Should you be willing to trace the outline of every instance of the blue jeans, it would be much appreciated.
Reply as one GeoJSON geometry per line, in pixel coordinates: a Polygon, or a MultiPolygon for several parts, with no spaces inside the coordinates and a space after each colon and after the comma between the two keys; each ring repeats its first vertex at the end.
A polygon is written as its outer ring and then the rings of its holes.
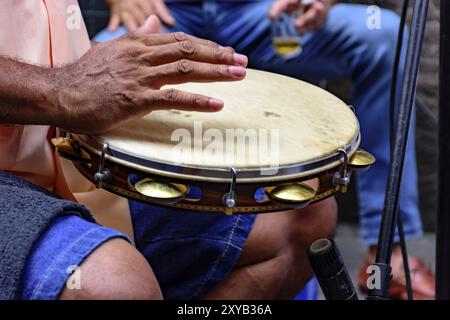
{"type": "MultiPolygon", "coordinates": [[[[271,23],[267,15],[273,0],[235,1],[173,1],[165,1],[176,21],[175,28],[167,28],[167,32],[182,31],[200,37],[207,38],[226,46],[232,46],[238,51],[249,56],[250,67],[279,73],[316,83],[324,79],[350,78],[353,83],[353,101],[361,127],[362,139],[361,147],[371,152],[378,160],[370,170],[357,174],[357,190],[360,208],[361,237],[368,246],[377,243],[389,166],[389,103],[391,79],[399,22],[398,15],[388,10],[381,10],[381,29],[369,30],[367,26],[367,6],[346,4],[337,4],[331,9],[325,26],[317,31],[308,33],[302,36],[303,53],[292,60],[286,60],[276,55],[272,46],[271,31],[271,23]]],[[[414,138],[414,126],[411,127],[400,200],[400,211],[407,237],[411,238],[423,234],[418,206],[418,185],[414,138]]],[[[122,28],[114,33],[103,31],[96,38],[97,42],[115,38],[125,33],[126,29],[122,28]]],[[[399,72],[401,77],[403,73],[402,67],[399,72]]]]}
{"type": "Polygon", "coordinates": [[[150,263],[163,293],[164,299],[201,299],[226,277],[234,268],[255,221],[255,215],[237,215],[229,216],[200,212],[185,212],[168,208],[162,208],[146,205],[139,202],[130,201],[130,210],[132,214],[132,218],[136,247],[150,263]]]}

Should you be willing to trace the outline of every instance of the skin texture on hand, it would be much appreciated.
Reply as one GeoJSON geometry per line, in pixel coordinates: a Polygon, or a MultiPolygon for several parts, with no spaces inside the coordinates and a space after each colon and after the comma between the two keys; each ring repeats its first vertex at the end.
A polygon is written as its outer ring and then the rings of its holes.
{"type": "Polygon", "coordinates": [[[56,99],[56,93],[53,88],[53,84],[59,81],[51,71],[51,69],[19,62],[13,59],[0,56],[0,72],[2,75],[0,78],[0,123],[15,124],[25,124],[44,125],[53,124],[56,117],[56,108],[54,108],[56,99]]]}
{"type": "Polygon", "coordinates": [[[4,75],[0,81],[0,122],[19,124],[41,124],[57,126],[73,132],[91,134],[105,132],[133,119],[139,118],[157,108],[166,109],[177,109],[210,112],[220,111],[224,102],[209,97],[180,91],[174,89],[160,90],[163,85],[191,82],[234,81],[244,79],[247,57],[235,53],[233,49],[221,47],[213,42],[197,38],[181,33],[163,34],[151,33],[159,27],[159,20],[152,15],[140,29],[115,40],[99,44],[93,47],[78,61],[71,65],[53,69],[48,69],[25,64],[9,59],[0,59],[0,70],[4,75]]]}
{"type": "Polygon", "coordinates": [[[147,17],[151,15],[155,15],[165,24],[169,26],[175,25],[175,20],[171,15],[163,0],[106,0],[111,9],[111,15],[108,28],[113,32],[117,29],[120,24],[122,24],[130,31],[135,31],[139,26],[143,24],[147,17]]]}
{"type": "Polygon", "coordinates": [[[295,21],[295,26],[298,32],[301,34],[321,28],[324,24],[329,11],[333,5],[338,1],[334,0],[319,0],[303,6],[299,0],[277,0],[270,9],[269,16],[272,20],[276,19],[283,12],[290,14],[294,14],[296,12],[301,12],[297,17],[295,21]]]}

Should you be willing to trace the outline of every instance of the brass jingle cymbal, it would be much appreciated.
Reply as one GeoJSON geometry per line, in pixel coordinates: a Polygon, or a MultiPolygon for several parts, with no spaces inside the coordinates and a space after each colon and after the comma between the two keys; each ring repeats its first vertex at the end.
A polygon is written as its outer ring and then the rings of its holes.
{"type": "Polygon", "coordinates": [[[182,200],[188,193],[189,189],[186,185],[173,183],[169,183],[157,181],[147,178],[140,180],[134,184],[134,188],[140,193],[156,202],[167,204],[171,204],[176,203],[182,200]]]}
{"type": "Polygon", "coordinates": [[[374,156],[368,152],[362,149],[358,149],[349,161],[348,166],[352,168],[353,169],[366,169],[372,165],[376,162],[376,160],[374,156]]]}
{"type": "Polygon", "coordinates": [[[308,205],[312,201],[316,194],[317,190],[308,185],[304,183],[300,183],[285,184],[277,186],[264,188],[268,197],[273,201],[277,203],[292,207],[300,208],[308,205]]]}

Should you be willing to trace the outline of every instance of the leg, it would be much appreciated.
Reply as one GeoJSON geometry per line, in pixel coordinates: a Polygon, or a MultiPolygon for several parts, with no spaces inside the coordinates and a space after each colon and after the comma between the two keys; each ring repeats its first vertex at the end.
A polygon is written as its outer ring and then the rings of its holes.
{"type": "Polygon", "coordinates": [[[317,239],[333,237],[336,224],[336,204],[333,197],[324,201],[303,209],[284,212],[259,215],[236,266],[229,276],[205,297],[211,299],[288,299],[294,297],[313,275],[305,253],[307,247],[317,239]]]}
{"type": "MultiPolygon", "coordinates": [[[[318,31],[309,33],[302,37],[303,51],[299,57],[286,60],[276,55],[271,43],[270,22],[266,16],[272,2],[268,0],[254,3],[249,2],[238,10],[221,10],[217,19],[223,23],[223,28],[217,32],[217,41],[223,44],[234,46],[237,50],[248,54],[250,63],[253,67],[285,74],[312,82],[317,82],[323,79],[351,77],[354,84],[353,97],[361,127],[362,137],[362,147],[374,154],[377,159],[376,164],[369,170],[358,175],[358,193],[360,205],[362,236],[366,244],[375,244],[377,239],[389,166],[389,100],[391,79],[399,21],[398,16],[389,10],[381,10],[381,29],[369,30],[366,25],[368,16],[367,6],[342,4],[335,5],[331,11],[325,26],[318,31]]],[[[420,236],[422,232],[417,200],[418,193],[414,138],[414,127],[412,127],[404,170],[400,207],[400,214],[404,221],[405,231],[408,237],[420,236]]]]}
{"type": "MultiPolygon", "coordinates": [[[[397,15],[387,10],[381,10],[381,29],[369,30],[366,25],[368,17],[367,6],[340,4],[334,6],[329,15],[326,25],[318,31],[309,33],[302,37],[303,51],[299,57],[289,60],[284,60],[276,55],[271,45],[270,22],[267,18],[267,12],[271,4],[271,0],[255,3],[248,3],[239,10],[222,10],[220,16],[224,24],[223,29],[216,34],[221,38],[215,40],[224,44],[233,46],[250,56],[250,63],[253,67],[281,73],[316,83],[323,79],[350,77],[354,84],[353,97],[361,127],[362,137],[362,147],[374,154],[378,162],[368,171],[358,175],[358,193],[360,208],[361,235],[366,244],[374,246],[377,242],[390,160],[389,149],[389,105],[391,78],[399,24],[399,19],[397,15]]],[[[418,191],[414,136],[414,119],[413,119],[405,162],[400,201],[400,216],[403,221],[407,238],[421,236],[422,230],[418,206],[418,191]]],[[[416,287],[425,287],[424,292],[433,292],[433,281],[423,282],[416,287]]],[[[400,256],[398,247],[394,251],[393,263],[400,256]]],[[[405,60],[407,38],[405,38],[402,62],[405,60]]],[[[398,93],[400,88],[403,69],[399,71],[398,93]]],[[[432,279],[430,273],[425,269],[423,278],[432,279]]],[[[368,259],[372,260],[373,256],[369,254],[368,259]]],[[[376,248],[372,247],[371,252],[376,248]]]]}
{"type": "Polygon", "coordinates": [[[170,208],[157,207],[130,200],[130,209],[132,216],[136,245],[139,250],[151,264],[162,290],[165,299],[172,300],[201,299],[228,275],[236,265],[243,247],[254,224],[255,215],[238,215],[228,216],[214,213],[186,211],[170,208]]]}
{"type": "Polygon", "coordinates": [[[88,222],[77,216],[69,215],[56,218],[36,243],[34,249],[29,258],[24,272],[21,289],[21,299],[148,299],[160,299],[161,295],[158,284],[150,267],[143,257],[126,241],[124,236],[116,231],[88,222]],[[67,281],[73,269],[72,282],[67,281]]]}

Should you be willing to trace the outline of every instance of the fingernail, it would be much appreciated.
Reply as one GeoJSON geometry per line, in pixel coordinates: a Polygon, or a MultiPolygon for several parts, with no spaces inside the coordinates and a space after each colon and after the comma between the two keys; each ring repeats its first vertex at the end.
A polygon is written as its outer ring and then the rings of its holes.
{"type": "Polygon", "coordinates": [[[234,76],[240,78],[244,76],[245,76],[246,72],[245,68],[238,66],[232,66],[228,67],[229,72],[234,76]]]}
{"type": "Polygon", "coordinates": [[[248,63],[248,58],[244,55],[236,53],[235,54],[234,52],[233,57],[235,64],[242,66],[246,66],[248,63]]]}
{"type": "Polygon", "coordinates": [[[208,107],[213,111],[218,111],[222,109],[224,105],[224,102],[220,100],[211,98],[211,99],[208,100],[208,107]]]}

